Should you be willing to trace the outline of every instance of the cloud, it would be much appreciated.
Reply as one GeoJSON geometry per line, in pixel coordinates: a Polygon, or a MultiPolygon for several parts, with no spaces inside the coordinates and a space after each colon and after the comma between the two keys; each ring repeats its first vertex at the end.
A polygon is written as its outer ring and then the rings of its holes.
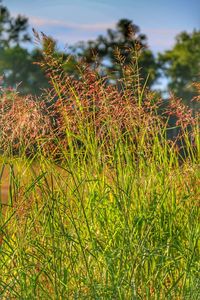
{"type": "Polygon", "coordinates": [[[150,34],[169,35],[173,35],[178,33],[179,31],[180,33],[180,29],[170,28],[147,28],[145,31],[150,34]]]}
{"type": "Polygon", "coordinates": [[[106,30],[109,28],[114,28],[115,24],[114,22],[108,23],[101,23],[85,24],[81,24],[66,22],[61,20],[53,19],[41,18],[33,16],[30,16],[29,19],[30,23],[33,27],[36,26],[46,27],[47,26],[56,27],[60,27],[68,29],[76,30],[89,31],[97,31],[106,30]]]}
{"type": "MultiPolygon", "coordinates": [[[[38,30],[44,30],[46,33],[56,37],[57,41],[63,44],[73,44],[79,41],[84,40],[91,40],[96,38],[101,32],[105,32],[109,28],[115,28],[116,22],[105,22],[99,23],[81,24],[63,21],[64,20],[44,18],[33,16],[29,16],[29,21],[32,27],[34,27],[38,30]]],[[[161,52],[172,47],[175,42],[175,36],[180,33],[180,29],[170,28],[146,28],[144,26],[142,31],[146,34],[148,39],[148,43],[151,49],[156,52],[161,52]]]]}
{"type": "Polygon", "coordinates": [[[147,35],[150,47],[156,51],[161,51],[172,47],[175,42],[175,36],[180,33],[180,29],[170,28],[148,28],[145,30],[146,29],[143,30],[147,35]]]}

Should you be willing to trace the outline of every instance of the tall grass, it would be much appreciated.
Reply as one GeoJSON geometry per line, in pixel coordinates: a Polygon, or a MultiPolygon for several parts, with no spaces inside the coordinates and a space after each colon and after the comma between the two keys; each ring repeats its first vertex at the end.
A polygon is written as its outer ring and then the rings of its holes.
{"type": "Polygon", "coordinates": [[[174,141],[166,138],[169,129],[166,116],[158,114],[160,99],[145,88],[141,87],[137,67],[137,57],[133,55],[133,63],[129,66],[122,66],[125,78],[116,85],[108,85],[108,80],[102,80],[96,71],[83,66],[81,61],[79,68],[79,80],[67,77],[62,70],[64,62],[54,57],[49,44],[44,53],[44,66],[47,70],[52,86],[52,91],[46,91],[39,102],[24,99],[12,92],[4,91],[1,97],[1,136],[1,156],[0,185],[2,189],[6,184],[8,191],[8,197],[3,199],[1,206],[0,241],[0,296],[3,299],[199,299],[199,219],[200,181],[199,156],[200,152],[199,133],[199,115],[195,117],[172,99],[170,112],[178,116],[179,134],[174,141]],[[7,128],[18,128],[18,133],[8,132],[7,128]],[[21,123],[21,117],[26,118],[26,122],[21,123]],[[18,110],[14,110],[17,104],[18,110]]]}

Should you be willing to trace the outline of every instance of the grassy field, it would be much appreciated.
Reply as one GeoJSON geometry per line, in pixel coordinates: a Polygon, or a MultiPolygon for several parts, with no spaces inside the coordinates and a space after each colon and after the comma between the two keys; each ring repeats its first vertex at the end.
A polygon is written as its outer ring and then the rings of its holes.
{"type": "Polygon", "coordinates": [[[47,57],[46,64],[50,72],[54,94],[50,93],[45,97],[57,97],[57,103],[45,114],[44,118],[57,116],[57,123],[46,129],[41,122],[42,117],[31,100],[22,101],[19,95],[5,92],[1,101],[10,108],[2,110],[8,123],[1,126],[1,146],[3,150],[0,160],[1,211],[0,226],[0,299],[151,299],[198,300],[200,285],[199,235],[200,173],[199,163],[200,153],[199,116],[193,119],[177,100],[178,105],[171,112],[177,112],[177,125],[181,131],[181,138],[174,141],[167,140],[167,120],[157,114],[156,95],[146,91],[134,82],[130,84],[130,79],[125,78],[123,90],[108,87],[97,78],[95,73],[85,70],[82,82],[78,83],[59,76],[51,59],[47,57]],[[13,135],[9,135],[5,126],[12,129],[13,135]],[[13,109],[16,102],[21,109],[13,109]],[[192,121],[189,130],[186,121],[192,121]]]}

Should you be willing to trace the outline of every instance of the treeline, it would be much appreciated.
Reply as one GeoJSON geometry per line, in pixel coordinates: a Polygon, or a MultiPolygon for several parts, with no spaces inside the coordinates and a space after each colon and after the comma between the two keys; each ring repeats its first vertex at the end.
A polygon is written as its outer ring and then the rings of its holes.
{"type": "MultiPolygon", "coordinates": [[[[172,49],[158,54],[156,57],[147,44],[147,36],[141,33],[139,27],[130,20],[125,19],[121,19],[116,25],[115,29],[108,29],[106,34],[98,36],[96,40],[85,42],[80,42],[70,47],[67,53],[63,53],[56,48],[56,42],[51,39],[51,52],[53,48],[56,58],[60,57],[65,71],[69,74],[78,77],[77,66],[78,62],[82,59],[89,65],[98,69],[101,76],[107,75],[115,81],[123,76],[121,65],[125,66],[129,64],[133,55],[138,55],[136,68],[140,70],[140,75],[142,82],[152,88],[156,81],[164,75],[169,79],[168,89],[173,91],[177,97],[181,97],[187,104],[195,96],[195,92],[192,82],[199,82],[200,68],[200,31],[195,30],[191,33],[183,32],[176,37],[176,42],[172,49]],[[133,53],[130,49],[138,50],[133,53]]],[[[36,48],[29,52],[24,45],[33,41],[28,33],[28,19],[22,16],[12,17],[7,7],[0,3],[0,67],[1,85],[14,87],[18,84],[18,90],[23,94],[27,94],[40,95],[43,89],[48,88],[48,80],[41,68],[34,62],[40,62],[42,59],[42,49],[36,48]]],[[[43,50],[50,45],[42,44],[43,50]]]]}

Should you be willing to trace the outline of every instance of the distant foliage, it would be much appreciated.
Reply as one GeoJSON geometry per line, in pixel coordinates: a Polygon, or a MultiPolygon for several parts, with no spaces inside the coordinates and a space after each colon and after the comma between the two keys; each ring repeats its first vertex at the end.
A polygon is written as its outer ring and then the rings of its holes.
{"type": "Polygon", "coordinates": [[[192,84],[199,81],[200,75],[200,31],[195,30],[191,33],[183,32],[179,34],[176,38],[176,42],[173,48],[160,55],[159,58],[160,63],[165,74],[170,80],[169,84],[169,88],[175,93],[177,97],[181,97],[184,101],[188,103],[196,94],[195,88],[192,84]]]}

